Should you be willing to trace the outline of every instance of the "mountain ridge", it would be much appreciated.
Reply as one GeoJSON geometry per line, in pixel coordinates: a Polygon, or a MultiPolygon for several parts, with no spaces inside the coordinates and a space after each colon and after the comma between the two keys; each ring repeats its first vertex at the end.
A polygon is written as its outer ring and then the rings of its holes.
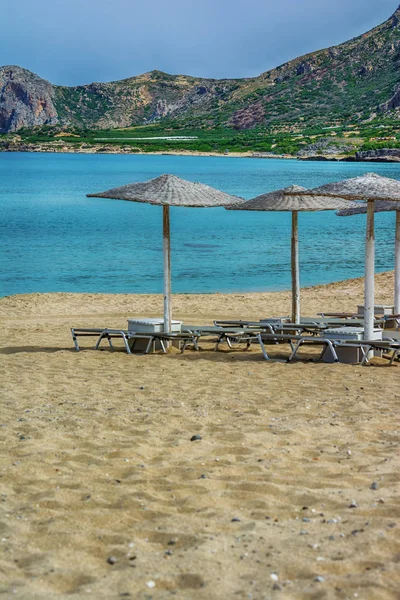
{"type": "Polygon", "coordinates": [[[95,82],[78,86],[56,86],[27,70],[15,65],[0,67],[0,134],[44,125],[96,129],[124,128],[159,122],[172,123],[175,128],[195,127],[207,129],[227,127],[239,130],[271,126],[278,123],[294,123],[300,121],[316,124],[331,124],[351,119],[357,121],[368,119],[379,113],[389,113],[400,109],[400,5],[388,20],[365,33],[339,45],[311,52],[250,78],[216,79],[170,74],[155,70],[121,80],[108,82],[95,82]]]}

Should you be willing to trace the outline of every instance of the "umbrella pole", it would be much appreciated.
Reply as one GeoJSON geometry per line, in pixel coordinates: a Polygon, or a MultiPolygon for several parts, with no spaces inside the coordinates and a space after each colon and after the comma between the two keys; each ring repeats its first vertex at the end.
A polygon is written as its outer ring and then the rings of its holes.
{"type": "Polygon", "coordinates": [[[171,330],[172,311],[171,308],[171,256],[170,233],[170,218],[169,205],[163,207],[163,240],[164,262],[164,332],[170,332],[171,330]]]}
{"type": "Polygon", "coordinates": [[[395,250],[395,286],[394,309],[394,314],[400,314],[400,211],[396,211],[396,227],[395,250]]]}
{"type": "Polygon", "coordinates": [[[375,254],[374,229],[374,200],[368,200],[367,211],[366,249],[365,264],[365,295],[364,318],[364,339],[368,340],[373,338],[374,324],[374,288],[375,254]]]}
{"type": "Polygon", "coordinates": [[[292,323],[300,323],[300,287],[299,264],[299,250],[298,227],[298,211],[292,211],[292,223],[291,246],[291,260],[292,282],[292,323]]]}

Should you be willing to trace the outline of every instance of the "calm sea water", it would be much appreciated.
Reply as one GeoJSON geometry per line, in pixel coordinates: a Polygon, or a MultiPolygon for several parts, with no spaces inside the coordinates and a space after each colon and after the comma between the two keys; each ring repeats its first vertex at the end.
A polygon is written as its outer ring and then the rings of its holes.
{"type": "MultiPolygon", "coordinates": [[[[84,194],[135,181],[145,180],[166,173],[172,173],[187,179],[206,183],[233,194],[247,198],[295,183],[307,187],[358,175],[372,170],[382,175],[400,179],[400,164],[334,163],[198,157],[0,153],[0,295],[34,292],[64,291],[85,292],[162,292],[162,212],[160,207],[102,199],[87,199],[84,194]]],[[[290,213],[267,213],[226,211],[222,209],[197,209],[173,208],[171,212],[173,291],[178,292],[196,292],[277,290],[290,288],[290,213]]],[[[300,234],[301,283],[308,286],[363,275],[365,216],[339,218],[333,213],[301,213],[299,218],[300,234]]],[[[393,269],[394,213],[377,214],[376,267],[379,271],[393,269]]]]}

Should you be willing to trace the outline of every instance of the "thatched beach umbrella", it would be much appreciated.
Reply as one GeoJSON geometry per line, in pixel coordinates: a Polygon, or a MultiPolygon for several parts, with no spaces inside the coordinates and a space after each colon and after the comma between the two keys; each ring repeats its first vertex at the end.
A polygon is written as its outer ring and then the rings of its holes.
{"type": "Polygon", "coordinates": [[[105,198],[145,203],[163,206],[163,238],[164,260],[164,330],[167,332],[171,331],[172,312],[171,307],[171,269],[170,220],[170,206],[208,208],[231,205],[244,201],[240,198],[235,197],[204,184],[190,182],[170,174],[165,174],[148,181],[129,184],[102,192],[87,195],[88,197],[105,198]]]}
{"type": "Polygon", "coordinates": [[[365,340],[373,337],[374,322],[374,201],[400,201],[400,181],[380,176],[373,173],[369,173],[357,177],[324,185],[298,194],[301,197],[306,196],[312,198],[318,197],[322,200],[328,198],[339,198],[349,200],[367,200],[366,254],[365,259],[365,286],[364,317],[365,321],[364,334],[365,340]]]}
{"type": "MultiPolygon", "coordinates": [[[[381,212],[396,211],[395,243],[395,275],[394,298],[394,310],[395,314],[400,314],[400,203],[387,202],[381,201],[375,201],[374,213],[381,212]]],[[[337,212],[337,216],[351,216],[359,214],[367,214],[367,204],[361,202],[359,207],[342,210],[337,212]]]]}
{"type": "Polygon", "coordinates": [[[295,324],[299,322],[301,313],[300,308],[300,285],[299,262],[298,219],[298,212],[312,212],[328,210],[339,210],[348,206],[348,202],[336,198],[332,199],[321,199],[309,197],[291,196],[287,194],[298,194],[307,192],[306,188],[294,185],[284,189],[278,190],[263,194],[236,206],[228,207],[229,210],[270,211],[283,211],[292,213],[291,254],[292,288],[292,320],[295,324]]]}

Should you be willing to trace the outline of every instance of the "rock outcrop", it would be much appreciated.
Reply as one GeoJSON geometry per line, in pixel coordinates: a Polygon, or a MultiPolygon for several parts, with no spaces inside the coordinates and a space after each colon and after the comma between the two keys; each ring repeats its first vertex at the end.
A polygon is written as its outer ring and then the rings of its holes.
{"type": "Polygon", "coordinates": [[[356,153],[356,159],[361,161],[382,162],[400,162],[400,148],[395,148],[391,149],[390,148],[386,149],[380,149],[365,151],[360,151],[356,153]]]}
{"type": "Polygon", "coordinates": [[[0,133],[13,132],[23,128],[30,128],[39,125],[52,125],[57,123],[57,113],[53,101],[53,88],[51,84],[25,69],[15,66],[0,67],[0,133]]]}
{"type": "Polygon", "coordinates": [[[395,88],[393,96],[387,101],[379,106],[379,111],[382,112],[386,112],[394,110],[400,107],[400,85],[395,88]]]}
{"type": "Polygon", "coordinates": [[[354,146],[346,140],[327,138],[323,138],[317,142],[310,144],[298,152],[297,155],[300,158],[314,158],[320,156],[333,156],[346,154],[355,150],[354,146]]]}

